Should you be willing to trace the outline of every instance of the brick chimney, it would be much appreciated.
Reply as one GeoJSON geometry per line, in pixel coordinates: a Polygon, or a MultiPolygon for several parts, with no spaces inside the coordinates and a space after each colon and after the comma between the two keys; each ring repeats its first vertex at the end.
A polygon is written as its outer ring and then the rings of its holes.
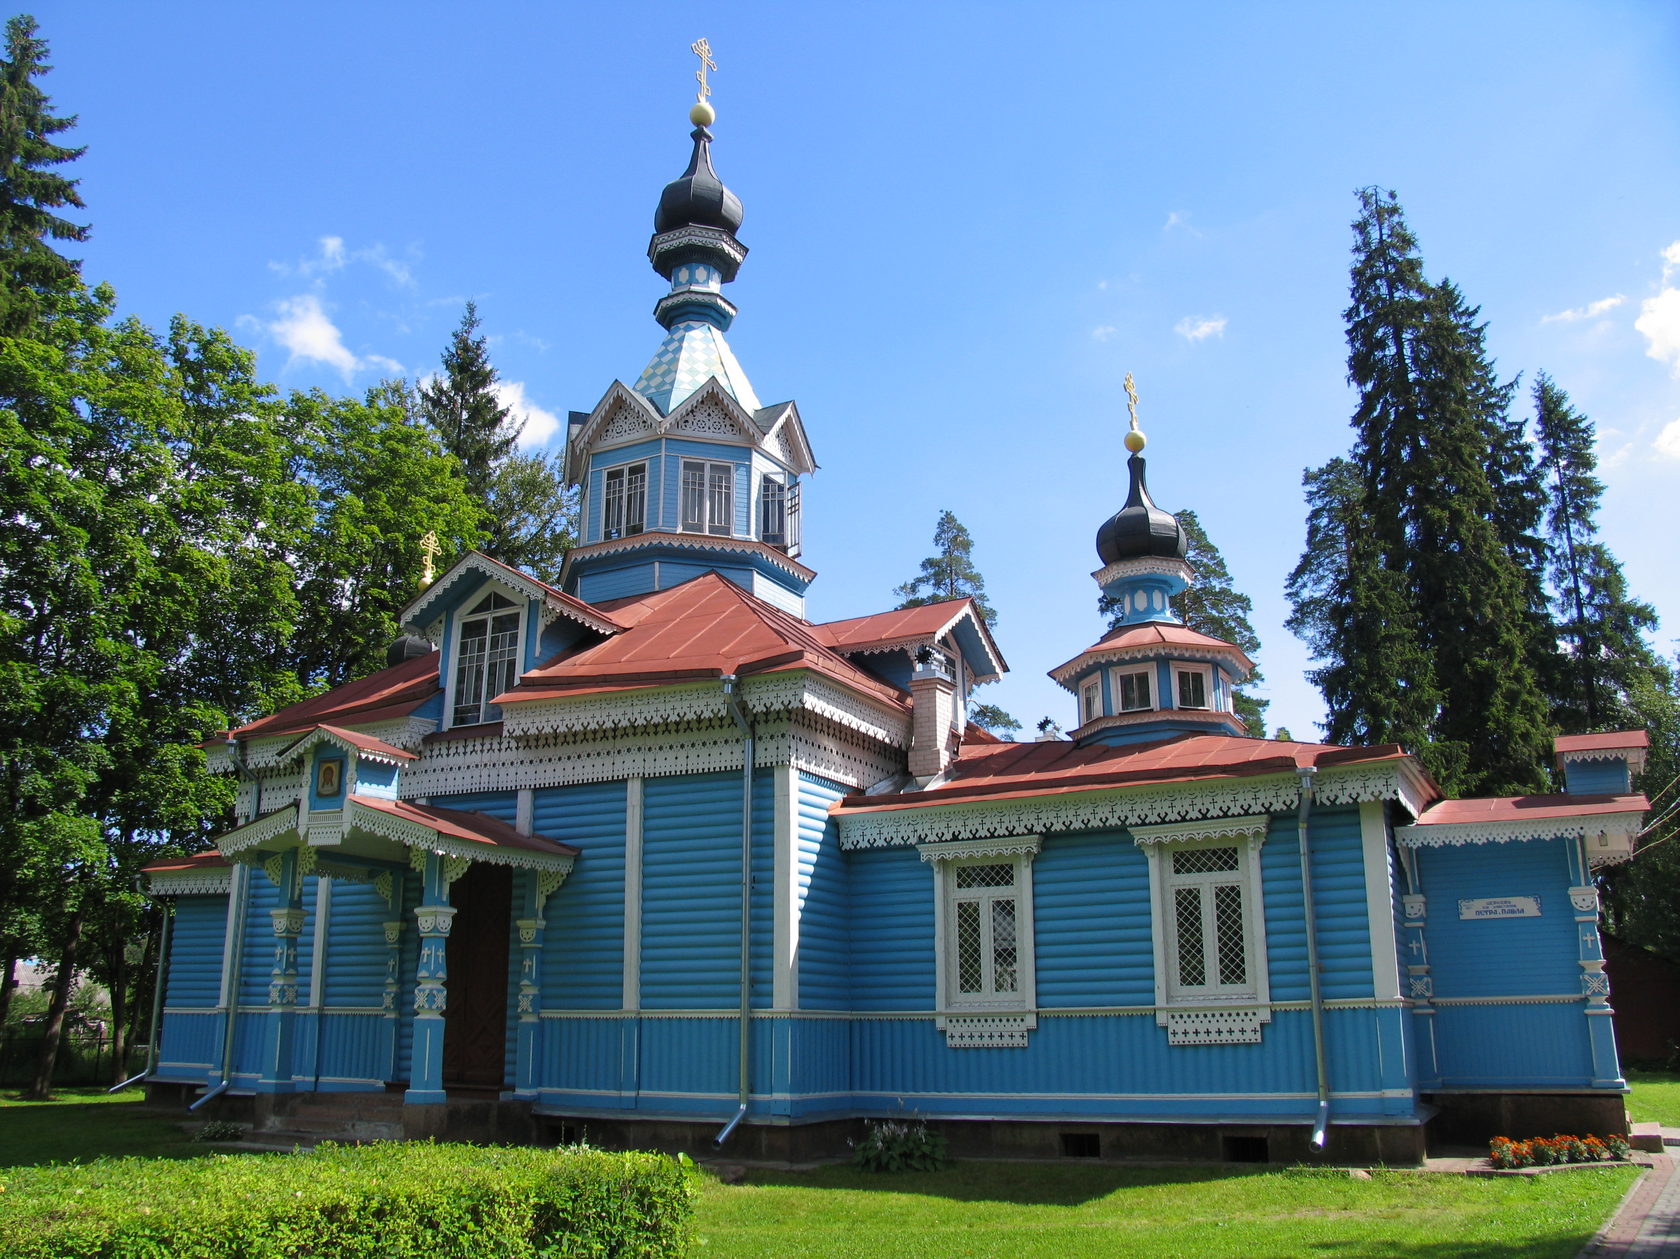
{"type": "Polygon", "coordinates": [[[916,664],[910,683],[913,707],[912,738],[908,761],[909,772],[915,778],[923,781],[931,779],[944,771],[950,763],[954,738],[955,708],[955,685],[947,658],[940,652],[924,647],[917,653],[916,664]]]}

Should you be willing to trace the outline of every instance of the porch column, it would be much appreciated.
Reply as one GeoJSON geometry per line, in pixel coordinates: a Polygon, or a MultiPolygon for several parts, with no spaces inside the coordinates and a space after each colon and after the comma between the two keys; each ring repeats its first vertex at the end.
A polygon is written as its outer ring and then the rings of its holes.
{"type": "Polygon", "coordinates": [[[439,853],[411,849],[411,863],[422,875],[421,904],[414,910],[420,943],[414,1002],[415,1011],[409,1085],[404,1097],[407,1104],[437,1104],[447,1100],[442,1085],[447,966],[447,941],[456,910],[448,905],[450,885],[463,873],[469,863],[464,858],[445,858],[439,853]]]}
{"type": "Polygon", "coordinates": [[[565,877],[564,871],[532,870],[525,880],[524,915],[515,922],[521,951],[521,965],[517,1002],[516,1057],[514,1097],[533,1101],[538,1094],[542,1030],[540,1015],[542,999],[541,972],[545,921],[544,912],[547,899],[565,877]]]}
{"type": "Polygon", "coordinates": [[[1404,926],[1407,981],[1405,995],[1410,1001],[1417,1046],[1417,1088],[1425,1090],[1439,1086],[1439,1070],[1435,1034],[1435,1008],[1432,1002],[1434,992],[1425,938],[1427,899],[1421,892],[1401,896],[1404,926]]]}
{"type": "MultiPolygon", "coordinates": [[[[293,1058],[299,983],[297,947],[305,919],[301,896],[303,870],[302,850],[294,847],[267,859],[263,870],[280,891],[280,904],[269,911],[275,941],[263,1036],[262,1062],[255,1088],[262,1092],[289,1092],[295,1087],[293,1058]]],[[[308,850],[309,865],[313,865],[314,850],[308,850]]]]}
{"type": "Polygon", "coordinates": [[[389,872],[378,875],[374,885],[386,903],[390,915],[382,924],[386,948],[384,986],[382,996],[385,1080],[396,1079],[400,1021],[398,1004],[403,929],[405,925],[402,919],[402,880],[389,872]]]}
{"type": "Polygon", "coordinates": [[[1598,894],[1595,886],[1588,884],[1568,888],[1577,927],[1581,980],[1592,1065],[1592,1086],[1596,1088],[1617,1088],[1623,1086],[1614,1039],[1612,1009],[1609,1004],[1610,989],[1597,925],[1599,912],[1598,894]]]}

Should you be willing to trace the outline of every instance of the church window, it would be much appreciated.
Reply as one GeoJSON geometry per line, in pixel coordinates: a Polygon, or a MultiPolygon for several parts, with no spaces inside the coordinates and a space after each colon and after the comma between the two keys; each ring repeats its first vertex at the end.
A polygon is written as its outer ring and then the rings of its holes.
{"type": "Polygon", "coordinates": [[[1029,1011],[1035,1007],[1031,873],[1032,859],[1040,844],[1036,837],[922,845],[921,853],[935,868],[937,900],[936,949],[938,1004],[943,1012],[1029,1011]]]}
{"type": "Polygon", "coordinates": [[[765,475],[760,482],[760,540],[767,544],[784,548],[788,542],[788,486],[779,476],[765,475]]]}
{"type": "Polygon", "coordinates": [[[460,726],[499,720],[502,710],[490,701],[513,686],[518,675],[521,615],[516,603],[492,591],[460,618],[457,627],[456,663],[451,704],[451,725],[460,726]]]}
{"type": "Polygon", "coordinates": [[[1117,702],[1116,707],[1119,712],[1127,712],[1153,709],[1151,677],[1152,666],[1145,667],[1114,671],[1111,679],[1117,702]]]}
{"type": "Polygon", "coordinates": [[[1102,715],[1101,694],[1101,683],[1099,678],[1091,678],[1081,686],[1081,709],[1080,720],[1081,724],[1088,724],[1102,715]]]}
{"type": "Polygon", "coordinates": [[[606,470],[604,481],[604,493],[602,537],[607,540],[638,534],[646,529],[646,503],[647,463],[636,463],[606,470]]]}
{"type": "Polygon", "coordinates": [[[1153,915],[1157,1002],[1159,1006],[1261,1004],[1269,1000],[1258,849],[1264,841],[1268,818],[1257,816],[1213,823],[1179,823],[1131,828],[1134,837],[1148,856],[1153,915]],[[1209,829],[1225,832],[1203,839],[1209,829]]]}
{"type": "Polygon", "coordinates": [[[726,463],[711,463],[695,460],[683,460],[681,464],[681,526],[684,531],[729,535],[733,532],[733,494],[735,475],[734,465],[726,463]]]}
{"type": "Polygon", "coordinates": [[[1211,668],[1205,665],[1175,664],[1172,669],[1176,694],[1176,707],[1182,709],[1210,709],[1209,698],[1212,692],[1211,668]]]}

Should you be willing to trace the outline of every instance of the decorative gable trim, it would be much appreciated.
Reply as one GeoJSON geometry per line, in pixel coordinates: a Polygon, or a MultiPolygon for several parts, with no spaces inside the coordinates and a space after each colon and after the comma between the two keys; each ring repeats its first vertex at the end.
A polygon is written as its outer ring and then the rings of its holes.
{"type": "Polygon", "coordinates": [[[147,876],[147,888],[153,896],[208,895],[227,894],[231,886],[231,868],[225,866],[217,868],[159,872],[147,876]]]}
{"type": "MultiPolygon", "coordinates": [[[[417,754],[385,744],[384,749],[365,747],[323,724],[299,739],[273,760],[273,764],[278,768],[293,764],[322,743],[329,743],[358,758],[386,764],[400,765],[415,759],[417,754]]],[[[377,744],[381,741],[369,736],[370,740],[377,744]]]]}
{"type": "Polygon", "coordinates": [[[294,840],[299,838],[298,805],[292,804],[254,820],[223,835],[217,841],[217,849],[229,860],[237,860],[259,848],[263,844],[277,837],[285,836],[294,840]]]}
{"type": "Polygon", "coordinates": [[[1159,825],[1134,826],[1130,829],[1135,843],[1139,845],[1166,844],[1222,838],[1246,838],[1257,835],[1263,842],[1270,820],[1269,815],[1259,814],[1232,818],[1208,819],[1159,825]]]}
{"type": "Polygon", "coordinates": [[[619,633],[624,627],[588,605],[478,551],[470,551],[402,611],[399,619],[403,625],[418,628],[433,638],[444,617],[444,601],[462,581],[475,577],[482,581],[496,583],[515,597],[537,602],[540,623],[544,626],[563,616],[603,635],[619,633]]]}
{"type": "Polygon", "coordinates": [[[713,376],[675,407],[659,426],[664,436],[685,437],[747,445],[756,447],[762,444],[763,436],[750,414],[723,386],[717,377],[713,376]]]}
{"type": "Polygon", "coordinates": [[[1163,660],[1208,662],[1221,664],[1236,684],[1246,679],[1250,670],[1244,653],[1235,646],[1220,647],[1163,642],[1113,648],[1094,647],[1048,673],[1049,677],[1071,692],[1076,690],[1078,676],[1093,666],[1115,663],[1163,660]]]}
{"type": "Polygon", "coordinates": [[[818,466],[811,451],[796,404],[790,401],[761,409],[754,417],[755,424],[765,433],[764,445],[768,453],[777,458],[797,474],[804,475],[815,471],[818,466]]]}
{"type": "MultiPolygon", "coordinates": [[[[659,432],[661,418],[650,402],[616,379],[587,417],[568,436],[564,477],[569,486],[580,485],[588,469],[588,456],[598,445],[607,440],[602,431],[609,426],[623,424],[628,435],[631,417],[639,417],[642,429],[650,437],[659,432]]],[[[613,444],[629,438],[612,438],[613,444]]]]}
{"type": "Polygon", "coordinates": [[[444,834],[419,822],[397,816],[352,800],[350,822],[352,827],[384,837],[409,848],[411,861],[429,851],[451,860],[489,864],[557,873],[563,879],[573,868],[575,858],[568,854],[548,853],[463,840],[444,834]]]}
{"type": "Polygon", "coordinates": [[[1632,855],[1633,844],[1640,830],[1641,812],[1581,815],[1526,819],[1505,819],[1451,824],[1412,824],[1395,827],[1396,842],[1405,847],[1414,848],[1516,842],[1562,838],[1588,839],[1588,855],[1595,864],[1625,860],[1632,855]]]}

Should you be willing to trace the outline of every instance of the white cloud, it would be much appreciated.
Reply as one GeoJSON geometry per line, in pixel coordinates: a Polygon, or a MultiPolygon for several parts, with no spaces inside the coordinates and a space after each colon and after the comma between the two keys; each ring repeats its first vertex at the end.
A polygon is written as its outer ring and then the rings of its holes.
{"type": "Polygon", "coordinates": [[[1676,419],[1665,426],[1659,433],[1654,442],[1655,449],[1665,457],[1680,460],[1680,419],[1676,419]]]}
{"type": "Polygon", "coordinates": [[[1541,323],[1566,322],[1597,318],[1627,301],[1625,295],[1617,294],[1593,302],[1583,307],[1566,310],[1541,317],[1541,323]]]}
{"type": "Polygon", "coordinates": [[[1675,271],[1680,269],[1680,240],[1676,240],[1664,249],[1661,254],[1665,264],[1663,278],[1665,283],[1675,271]]]}
{"type": "Polygon", "coordinates": [[[524,382],[500,381],[494,386],[497,399],[509,409],[520,425],[519,445],[527,449],[544,446],[559,428],[559,421],[556,415],[535,405],[526,398],[524,382]]]}
{"type": "MultiPolygon", "coordinates": [[[[1642,302],[1640,315],[1633,325],[1647,340],[1647,356],[1668,363],[1674,376],[1680,377],[1680,289],[1665,285],[1656,295],[1642,302]]],[[[1676,242],[1664,255],[1674,254],[1680,260],[1680,242],[1676,242]]],[[[1665,281],[1669,272],[1665,267],[1665,281]]]]}
{"type": "Polygon", "coordinates": [[[316,256],[302,259],[294,264],[270,262],[269,268],[279,274],[289,276],[295,275],[315,280],[319,284],[319,278],[342,270],[351,263],[365,264],[382,271],[395,283],[406,288],[413,288],[415,283],[409,265],[391,257],[383,244],[376,243],[366,248],[348,250],[342,237],[329,235],[318,238],[319,251],[316,256]]]}
{"type": "Polygon", "coordinates": [[[1191,225],[1188,220],[1188,215],[1175,211],[1170,211],[1162,228],[1162,232],[1169,232],[1175,229],[1182,230],[1196,237],[1200,237],[1202,233],[1191,225]]]}
{"type": "Polygon", "coordinates": [[[1101,325],[1092,330],[1091,335],[1094,340],[1101,342],[1106,342],[1115,336],[1118,331],[1117,327],[1110,325],[1101,325]]]}
{"type": "Polygon", "coordinates": [[[267,329],[290,353],[289,363],[302,359],[325,363],[338,369],[347,379],[360,364],[356,356],[344,345],[341,333],[324,311],[318,297],[312,294],[304,294],[278,302],[279,318],[267,325],[267,329]]]}
{"type": "Polygon", "coordinates": [[[404,372],[403,365],[392,359],[379,355],[369,354],[359,359],[362,365],[374,367],[380,369],[388,378],[402,376],[404,372]]]}
{"type": "Polygon", "coordinates": [[[1201,341],[1213,336],[1222,337],[1228,322],[1225,316],[1217,315],[1211,317],[1195,316],[1186,316],[1175,325],[1174,332],[1193,342],[1201,341]]]}

